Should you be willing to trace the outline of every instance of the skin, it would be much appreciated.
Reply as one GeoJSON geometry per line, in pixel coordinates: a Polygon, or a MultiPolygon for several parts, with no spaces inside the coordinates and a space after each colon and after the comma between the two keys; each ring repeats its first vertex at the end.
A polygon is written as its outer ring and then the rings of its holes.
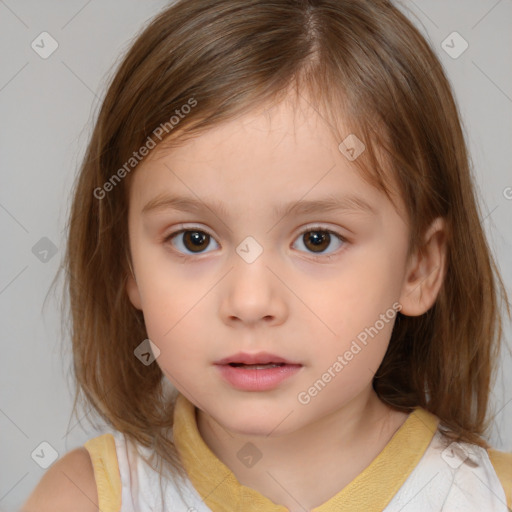
{"type": "Polygon", "coordinates": [[[419,315],[432,307],[442,282],[445,264],[444,223],[438,218],[426,233],[424,251],[407,257],[408,225],[400,198],[397,211],[386,196],[362,179],[354,165],[341,152],[326,122],[301,98],[297,102],[287,100],[265,111],[257,110],[214,128],[176,148],[154,151],[137,169],[130,188],[129,233],[134,275],[128,279],[127,292],[133,305],[143,311],[149,339],[161,350],[156,361],[172,384],[197,407],[198,430],[209,447],[234,473],[238,480],[292,511],[316,508],[342,489],[374,459],[407,417],[385,405],[372,390],[371,381],[386,352],[394,321],[390,321],[308,404],[299,403],[297,395],[311,387],[365,328],[371,326],[398,301],[404,314],[419,315]],[[253,353],[267,351],[303,365],[300,371],[270,391],[238,391],[222,379],[213,362],[241,351],[253,353]],[[322,199],[332,195],[359,195],[371,204],[376,213],[348,210],[274,216],[273,206],[299,200],[322,199]],[[227,211],[208,210],[188,213],[166,208],[143,214],[142,209],[151,199],[166,192],[206,201],[219,200],[227,211]],[[334,235],[318,249],[300,234],[303,229],[318,226],[346,238],[342,242],[334,235]],[[247,263],[235,250],[248,235],[254,238],[264,251],[253,263],[247,263]],[[237,451],[249,441],[256,445],[263,458],[249,469],[238,460],[237,451]],[[164,241],[165,237],[184,228],[209,233],[198,254],[182,234],[164,241]]]}

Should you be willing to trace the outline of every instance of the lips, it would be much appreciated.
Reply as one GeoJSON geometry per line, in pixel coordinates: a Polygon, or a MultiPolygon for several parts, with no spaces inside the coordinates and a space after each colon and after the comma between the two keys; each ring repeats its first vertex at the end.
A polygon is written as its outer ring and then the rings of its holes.
{"type": "Polygon", "coordinates": [[[254,353],[255,354],[241,353],[235,354],[215,362],[221,377],[234,388],[241,391],[262,392],[270,391],[280,386],[285,380],[290,379],[302,371],[303,365],[299,363],[293,362],[276,355],[264,352],[254,353]]]}
{"type": "Polygon", "coordinates": [[[219,365],[243,366],[246,365],[275,365],[279,366],[290,365],[297,365],[301,366],[300,363],[293,362],[271,353],[261,352],[253,354],[243,353],[238,353],[215,362],[214,364],[219,365]]]}

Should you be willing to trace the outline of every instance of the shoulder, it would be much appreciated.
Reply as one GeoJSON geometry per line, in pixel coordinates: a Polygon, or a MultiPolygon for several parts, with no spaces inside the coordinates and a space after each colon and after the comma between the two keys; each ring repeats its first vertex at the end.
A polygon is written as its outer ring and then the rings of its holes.
{"type": "Polygon", "coordinates": [[[67,512],[71,510],[78,512],[98,512],[98,498],[93,466],[89,453],[83,446],[69,452],[53,464],[45,473],[32,493],[24,504],[20,512],[67,512]]]}
{"type": "Polygon", "coordinates": [[[489,458],[500,481],[504,489],[507,500],[507,504],[509,508],[512,508],[512,452],[504,452],[490,448],[487,451],[489,458]]]}

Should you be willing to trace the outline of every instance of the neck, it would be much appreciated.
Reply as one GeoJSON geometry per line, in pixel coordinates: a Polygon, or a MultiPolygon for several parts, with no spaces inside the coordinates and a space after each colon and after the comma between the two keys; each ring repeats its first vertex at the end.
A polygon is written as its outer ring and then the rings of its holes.
{"type": "Polygon", "coordinates": [[[197,409],[197,420],[199,432],[211,451],[230,469],[241,484],[256,490],[277,504],[285,505],[290,511],[310,509],[320,505],[336,494],[368,466],[407,418],[406,414],[394,411],[379,400],[374,391],[370,389],[342,407],[327,413],[317,420],[289,433],[279,435],[253,436],[229,432],[212,417],[197,409]],[[261,458],[254,466],[246,467],[238,457],[238,451],[249,442],[253,443],[261,454],[261,458]]]}

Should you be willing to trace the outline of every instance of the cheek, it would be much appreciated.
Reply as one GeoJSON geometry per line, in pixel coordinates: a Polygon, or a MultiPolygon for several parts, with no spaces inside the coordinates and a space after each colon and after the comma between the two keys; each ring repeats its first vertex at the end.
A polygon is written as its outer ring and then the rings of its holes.
{"type": "Polygon", "coordinates": [[[391,306],[383,310],[383,315],[374,317],[370,319],[356,318],[348,313],[344,316],[346,321],[338,320],[336,327],[336,335],[325,336],[323,340],[316,345],[315,357],[320,363],[321,367],[329,368],[337,362],[341,364],[342,369],[338,367],[337,373],[350,374],[357,378],[357,372],[362,369],[375,372],[383,359],[388,346],[396,316],[396,312],[391,306]]]}
{"type": "Polygon", "coordinates": [[[187,295],[179,292],[168,291],[159,294],[157,289],[154,294],[143,304],[144,318],[148,335],[162,350],[187,350],[190,354],[197,344],[197,340],[201,340],[207,333],[208,322],[200,320],[206,317],[206,312],[202,312],[202,307],[196,294],[187,295]]]}
{"type": "MultiPolygon", "coordinates": [[[[312,309],[323,322],[325,327],[323,331],[325,335],[334,336],[333,332],[344,337],[355,336],[363,329],[371,326],[392,307],[400,295],[401,283],[401,277],[397,271],[399,263],[394,267],[383,258],[361,258],[333,274],[329,279],[324,281],[324,286],[317,288],[314,297],[311,290],[303,289],[300,293],[306,297],[311,297],[312,309]]],[[[322,325],[317,317],[314,323],[322,325]]]]}
{"type": "MultiPolygon", "coordinates": [[[[343,374],[357,382],[361,371],[369,373],[364,378],[371,379],[371,373],[376,371],[387,349],[399,305],[397,301],[400,294],[401,281],[399,257],[389,254],[389,248],[387,252],[367,251],[353,254],[345,267],[325,281],[321,293],[317,293],[312,309],[316,315],[307,313],[311,318],[309,331],[311,339],[318,340],[316,353],[325,368],[332,366],[339,356],[345,356],[343,374]]],[[[308,291],[303,289],[302,293],[308,296],[308,291]]]]}
{"type": "Polygon", "coordinates": [[[196,308],[199,304],[202,296],[207,292],[209,288],[197,287],[178,263],[171,263],[163,251],[148,251],[140,255],[140,262],[138,269],[137,278],[142,308],[148,334],[156,339],[164,339],[172,334],[180,324],[187,320],[187,316],[194,315],[196,308]]]}
{"type": "MultiPolygon", "coordinates": [[[[336,339],[327,343],[318,344],[315,353],[314,367],[304,382],[299,397],[299,403],[304,404],[304,400],[309,398],[316,408],[327,412],[335,410],[341,404],[345,404],[370,387],[375,374],[381,363],[386,352],[393,325],[394,318],[387,323],[380,320],[360,329],[352,327],[353,335],[345,335],[344,327],[349,329],[348,322],[340,328],[336,339]]],[[[396,314],[394,310],[390,310],[389,317],[396,314]]]]}
{"type": "Polygon", "coordinates": [[[160,355],[157,359],[158,364],[172,373],[180,372],[181,368],[177,365],[176,361],[185,361],[190,365],[210,357],[209,351],[214,346],[215,342],[212,338],[211,326],[212,320],[207,309],[212,307],[207,295],[212,286],[210,282],[198,285],[187,279],[185,273],[181,272],[176,268],[163,272],[155,267],[148,267],[141,279],[143,283],[142,294],[142,307],[148,337],[160,349],[160,355]]]}
{"type": "Polygon", "coordinates": [[[207,326],[202,322],[197,322],[199,311],[195,315],[190,311],[190,307],[180,308],[174,303],[168,302],[165,310],[155,308],[144,314],[148,337],[159,348],[160,353],[157,359],[157,363],[167,376],[178,383],[189,377],[191,368],[203,366],[210,357],[208,348],[211,344],[211,335],[207,331],[207,326]]]}

